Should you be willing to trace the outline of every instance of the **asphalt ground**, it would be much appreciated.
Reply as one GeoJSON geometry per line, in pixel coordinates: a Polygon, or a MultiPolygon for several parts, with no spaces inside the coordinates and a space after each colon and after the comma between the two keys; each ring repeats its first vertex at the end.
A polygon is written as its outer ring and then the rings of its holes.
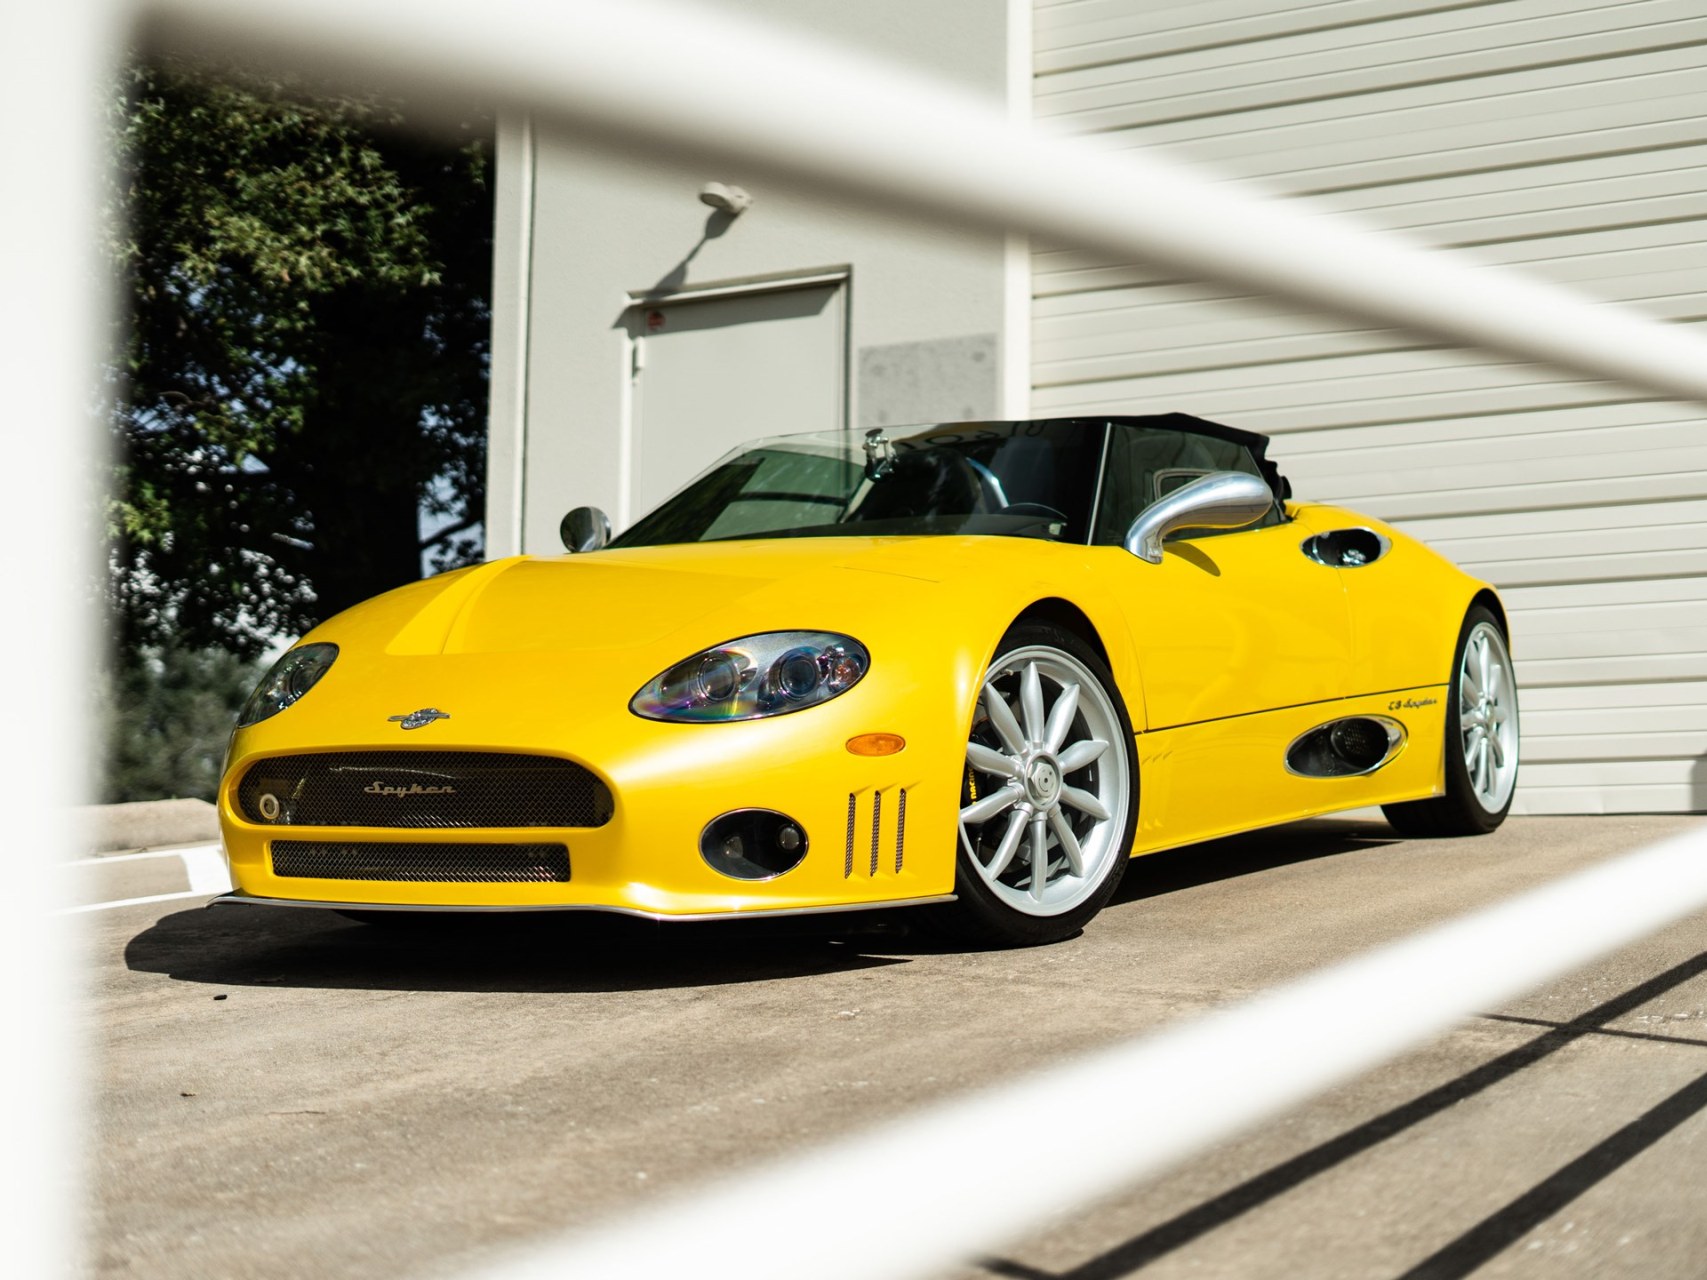
{"type": "MultiPolygon", "coordinates": [[[[890,916],[663,927],[585,916],[469,917],[382,929],[311,911],[202,906],[195,897],[85,912],[89,1081],[87,1270],[101,1276],[260,1278],[446,1275],[744,1166],[1208,1010],[1693,825],[1699,817],[1515,818],[1490,838],[1402,842],[1377,819],[1314,821],[1138,860],[1113,903],[1079,938],[1037,951],[954,952],[890,916]]],[[[1702,1277],[1707,1271],[1707,921],[1703,914],[1498,1010],[1258,1130],[959,1273],[978,1280],[1112,1280],[1116,1277],[1702,1277]]],[[[187,891],[181,859],[113,859],[76,870],[78,900],[92,904],[187,891]]],[[[1064,1098],[1050,1115],[1014,1115],[1013,1126],[1074,1125],[1092,1142],[1112,1097],[1064,1098]]],[[[847,1238],[884,1230],[886,1186],[847,1208],[847,1238]]],[[[707,1258],[705,1275],[740,1274],[739,1260],[707,1258]]]]}

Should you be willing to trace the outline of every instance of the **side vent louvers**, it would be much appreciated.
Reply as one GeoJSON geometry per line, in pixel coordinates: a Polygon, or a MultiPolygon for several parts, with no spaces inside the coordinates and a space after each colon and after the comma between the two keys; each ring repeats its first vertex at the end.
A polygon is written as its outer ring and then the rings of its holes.
{"type": "Polygon", "coordinates": [[[896,825],[894,870],[897,875],[902,871],[904,848],[907,794],[904,788],[899,791],[896,825]]]}
{"type": "Polygon", "coordinates": [[[875,791],[873,795],[873,802],[870,847],[870,875],[876,877],[878,865],[882,806],[882,791],[875,791]]]}
{"type": "Polygon", "coordinates": [[[844,872],[845,879],[851,877],[853,868],[853,856],[855,836],[855,826],[857,807],[857,797],[856,793],[849,793],[848,800],[844,872]]]}
{"type": "MultiPolygon", "coordinates": [[[[875,789],[872,794],[868,829],[861,827],[859,793],[849,793],[844,852],[844,878],[852,878],[856,841],[868,836],[869,873],[873,878],[879,873],[883,843],[883,792],[875,789]]],[[[907,790],[899,787],[896,791],[894,826],[894,873],[902,872],[904,862],[907,790]]]]}

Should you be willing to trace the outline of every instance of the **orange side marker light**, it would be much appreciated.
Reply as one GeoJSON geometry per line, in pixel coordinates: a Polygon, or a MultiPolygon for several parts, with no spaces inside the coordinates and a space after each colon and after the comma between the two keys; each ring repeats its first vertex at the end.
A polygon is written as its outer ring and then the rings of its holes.
{"type": "Polygon", "coordinates": [[[856,736],[847,741],[846,748],[850,753],[861,756],[876,757],[894,755],[905,748],[905,739],[898,735],[887,733],[870,733],[856,736]]]}

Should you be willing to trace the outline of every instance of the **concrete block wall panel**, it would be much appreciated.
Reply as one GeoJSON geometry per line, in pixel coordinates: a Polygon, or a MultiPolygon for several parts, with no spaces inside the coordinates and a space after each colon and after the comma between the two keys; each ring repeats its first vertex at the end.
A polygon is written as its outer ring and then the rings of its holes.
{"type": "MultiPolygon", "coordinates": [[[[1033,402],[1037,413],[1188,410],[1276,436],[1276,453],[1300,494],[1343,502],[1399,523],[1506,592],[1523,690],[1526,762],[1517,810],[1554,813],[1707,810],[1707,413],[1631,390],[1346,322],[1181,278],[1166,262],[1120,263],[1039,245],[1033,259],[1033,402]]],[[[1678,323],[1707,320],[1707,18],[1697,0],[1509,0],[1452,8],[1431,0],[1039,0],[1034,15],[1034,113],[1119,148],[1161,144],[1220,172],[1340,210],[1438,247],[1465,250],[1678,323]]]]}

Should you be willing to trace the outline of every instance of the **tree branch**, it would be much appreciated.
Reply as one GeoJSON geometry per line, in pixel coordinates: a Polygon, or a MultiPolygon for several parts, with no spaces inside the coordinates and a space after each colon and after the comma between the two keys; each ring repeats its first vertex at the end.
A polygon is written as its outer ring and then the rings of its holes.
{"type": "Polygon", "coordinates": [[[447,540],[457,534],[465,531],[483,522],[483,516],[478,515],[467,517],[456,523],[440,530],[431,537],[420,541],[419,549],[424,551],[447,540]]]}

